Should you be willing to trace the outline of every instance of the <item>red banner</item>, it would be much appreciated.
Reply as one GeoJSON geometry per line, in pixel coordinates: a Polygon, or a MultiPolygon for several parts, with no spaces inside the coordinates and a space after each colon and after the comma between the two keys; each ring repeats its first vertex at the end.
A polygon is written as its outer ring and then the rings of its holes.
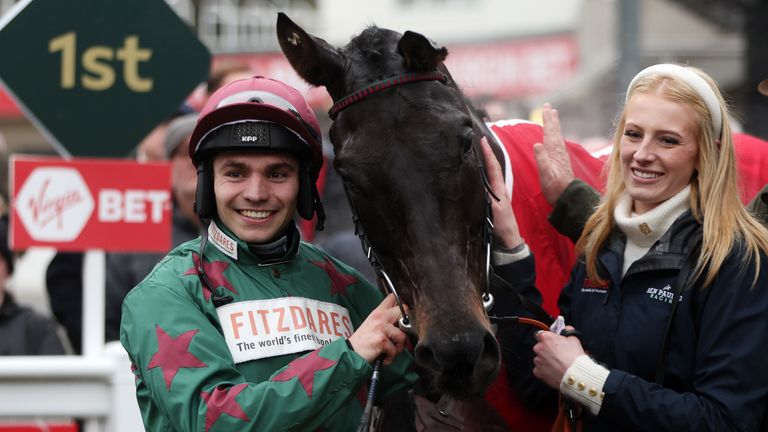
{"type": "Polygon", "coordinates": [[[103,249],[107,251],[146,251],[167,252],[171,245],[171,176],[170,165],[163,163],[142,164],[127,160],[83,159],[65,160],[50,158],[12,157],[11,162],[11,190],[12,194],[11,233],[11,249],[22,250],[32,246],[51,246],[63,251],[83,251],[89,249],[103,249]]]}
{"type": "MultiPolygon", "coordinates": [[[[490,97],[502,99],[513,99],[545,94],[558,90],[577,74],[579,63],[579,49],[578,42],[572,33],[565,33],[555,35],[469,44],[448,45],[449,53],[446,63],[453,76],[468,97],[490,97]]],[[[331,105],[331,100],[324,88],[311,87],[296,74],[282,53],[251,53],[217,54],[213,60],[214,64],[223,61],[237,61],[249,66],[256,74],[281,80],[298,89],[314,109],[327,110],[331,105]]],[[[21,112],[0,86],[0,117],[22,117],[21,112]]],[[[204,104],[205,90],[201,85],[188,99],[189,103],[199,109],[204,104]]]]}
{"type": "MultiPolygon", "coordinates": [[[[469,44],[448,45],[449,53],[446,63],[453,77],[468,97],[492,97],[502,99],[513,99],[551,93],[559,89],[576,75],[579,65],[579,43],[571,32],[555,35],[469,44]]],[[[297,88],[314,108],[324,110],[330,108],[331,100],[324,88],[311,87],[296,74],[282,53],[270,53],[244,54],[221,54],[214,56],[214,63],[224,61],[236,61],[248,65],[255,73],[281,80],[297,88]]]]}

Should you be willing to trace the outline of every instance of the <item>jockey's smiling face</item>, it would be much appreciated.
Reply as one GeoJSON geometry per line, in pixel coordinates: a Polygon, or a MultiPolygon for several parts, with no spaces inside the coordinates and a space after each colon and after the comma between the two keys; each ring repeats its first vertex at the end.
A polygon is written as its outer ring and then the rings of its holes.
{"type": "Polygon", "coordinates": [[[691,108],[654,93],[642,93],[632,96],[626,106],[626,122],[620,144],[621,169],[626,191],[634,199],[634,211],[639,214],[645,213],[679,192],[691,181],[698,159],[699,145],[696,135],[696,114],[691,108]]]}
{"type": "Polygon", "coordinates": [[[247,243],[258,244],[270,242],[281,236],[292,219],[296,209],[299,186],[299,164],[294,157],[286,153],[248,151],[250,152],[222,152],[216,156],[213,163],[214,179],[214,189],[219,219],[239,238],[247,243]]]}

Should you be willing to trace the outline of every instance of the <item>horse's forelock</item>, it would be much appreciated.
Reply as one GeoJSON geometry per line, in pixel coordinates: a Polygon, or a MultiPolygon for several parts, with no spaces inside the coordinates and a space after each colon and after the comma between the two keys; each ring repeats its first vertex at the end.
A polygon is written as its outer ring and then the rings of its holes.
{"type": "Polygon", "coordinates": [[[387,29],[383,29],[371,24],[359,34],[352,39],[344,49],[350,53],[356,53],[366,58],[373,58],[388,55],[392,46],[396,46],[398,40],[400,36],[399,33],[387,29]]]}

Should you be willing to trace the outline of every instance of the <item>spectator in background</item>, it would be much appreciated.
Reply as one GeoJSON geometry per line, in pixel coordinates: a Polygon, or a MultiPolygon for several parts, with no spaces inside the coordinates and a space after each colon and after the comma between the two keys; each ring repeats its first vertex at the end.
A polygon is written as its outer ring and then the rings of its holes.
{"type": "Polygon", "coordinates": [[[766,80],[761,81],[758,86],[758,91],[762,94],[766,96],[768,96],[768,79],[764,79],[766,80]]]}
{"type": "MultiPolygon", "coordinates": [[[[165,157],[171,164],[172,178],[172,194],[173,204],[179,212],[179,216],[184,216],[183,222],[194,226],[195,230],[194,238],[200,226],[200,221],[194,210],[194,204],[197,180],[197,172],[186,151],[190,137],[198,116],[196,112],[177,119],[170,125],[164,145],[165,157]]],[[[182,238],[177,238],[174,230],[173,247],[187,240],[186,236],[191,230],[187,229],[182,238]]],[[[174,228],[176,228],[176,213],[174,219],[174,228]]]]}
{"type": "Polygon", "coordinates": [[[0,219],[0,355],[60,355],[65,354],[64,348],[57,331],[58,324],[49,317],[40,314],[25,306],[17,304],[10,292],[6,292],[6,285],[14,269],[14,263],[13,256],[8,246],[8,215],[3,215],[0,219]]]}
{"type": "MultiPolygon", "coordinates": [[[[200,221],[194,211],[194,203],[197,180],[197,172],[186,151],[191,134],[194,128],[198,115],[195,113],[176,118],[168,125],[163,146],[163,159],[170,161],[172,172],[172,196],[173,204],[172,227],[172,248],[199,236],[200,221]]],[[[166,253],[107,253],[106,258],[106,290],[105,337],[106,341],[118,340],[122,305],[123,300],[129,291],[146,277],[157,263],[164,257],[166,253]]]]}
{"type": "Polygon", "coordinates": [[[52,313],[63,327],[75,354],[81,354],[82,336],[82,282],[84,255],[80,252],[57,252],[47,267],[45,276],[50,305],[52,313]]]}
{"type": "Polygon", "coordinates": [[[218,89],[222,86],[236,80],[249,78],[255,74],[246,64],[234,61],[223,61],[216,64],[206,83],[207,96],[206,99],[218,89]]]}
{"type": "MultiPolygon", "coordinates": [[[[768,227],[768,184],[761,189],[750,203],[748,209],[768,227]]],[[[768,96],[768,78],[759,83],[757,90],[763,95],[768,96]]]]}
{"type": "Polygon", "coordinates": [[[195,113],[196,112],[192,107],[184,102],[173,115],[159,124],[143,138],[136,148],[135,159],[139,162],[157,162],[167,160],[165,148],[164,149],[168,129],[172,121],[179,117],[195,113]]]}

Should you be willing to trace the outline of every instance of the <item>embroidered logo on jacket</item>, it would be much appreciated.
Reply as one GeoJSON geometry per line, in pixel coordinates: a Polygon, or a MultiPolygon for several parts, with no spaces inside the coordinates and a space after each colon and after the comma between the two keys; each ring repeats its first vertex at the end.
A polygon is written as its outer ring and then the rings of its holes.
{"type": "Polygon", "coordinates": [[[647,293],[650,299],[670,304],[672,303],[674,297],[674,293],[672,291],[671,287],[668,283],[667,285],[660,289],[651,287],[647,289],[646,293],[647,293]]]}
{"type": "Polygon", "coordinates": [[[581,288],[581,292],[585,293],[589,293],[606,294],[608,289],[608,285],[607,281],[597,280],[599,281],[594,281],[588,278],[585,278],[581,288]]]}

